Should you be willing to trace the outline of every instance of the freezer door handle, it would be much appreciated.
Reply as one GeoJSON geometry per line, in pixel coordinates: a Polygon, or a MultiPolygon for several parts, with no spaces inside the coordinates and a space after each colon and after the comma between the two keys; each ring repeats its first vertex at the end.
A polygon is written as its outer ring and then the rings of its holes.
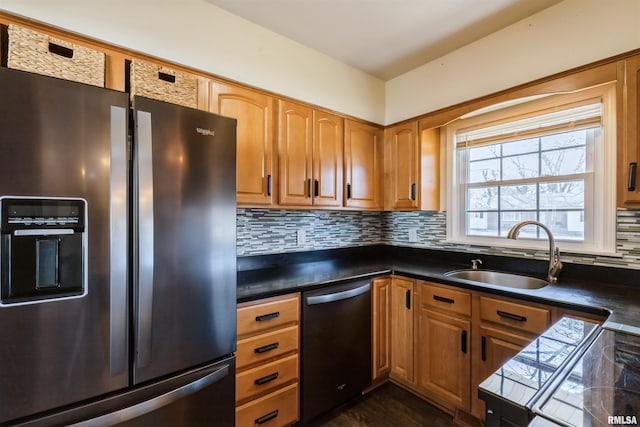
{"type": "Polygon", "coordinates": [[[138,293],[137,334],[137,368],[147,366],[151,361],[151,339],[154,274],[154,216],[153,199],[152,140],[151,113],[143,111],[137,111],[137,119],[138,157],[137,171],[138,183],[138,194],[136,198],[138,217],[137,221],[138,233],[137,247],[138,251],[138,278],[137,289],[138,293]]]}
{"type": "Polygon", "coordinates": [[[171,391],[135,405],[72,425],[74,427],[104,427],[122,423],[136,418],[159,409],[187,396],[191,395],[221,380],[229,375],[229,365],[224,365],[215,371],[195,381],[171,391]]]}
{"type": "Polygon", "coordinates": [[[127,247],[127,209],[128,176],[127,165],[128,140],[127,131],[127,109],[111,105],[110,144],[111,148],[110,157],[110,260],[109,264],[110,298],[110,375],[114,376],[125,372],[127,365],[128,337],[127,330],[127,247]]]}
{"type": "Polygon", "coordinates": [[[322,295],[312,296],[306,297],[306,305],[314,305],[333,302],[354,297],[368,292],[370,288],[370,283],[362,286],[344,291],[322,295]]]}

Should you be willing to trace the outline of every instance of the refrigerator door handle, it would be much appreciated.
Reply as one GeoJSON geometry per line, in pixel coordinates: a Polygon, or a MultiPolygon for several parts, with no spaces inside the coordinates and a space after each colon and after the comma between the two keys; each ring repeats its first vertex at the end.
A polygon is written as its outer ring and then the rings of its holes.
{"type": "Polygon", "coordinates": [[[111,105],[110,160],[110,265],[110,373],[113,376],[124,373],[127,367],[127,345],[128,341],[127,332],[127,232],[127,193],[128,189],[127,152],[127,109],[111,105]]]}
{"type": "Polygon", "coordinates": [[[137,221],[138,229],[138,277],[137,290],[138,294],[137,333],[137,349],[136,362],[137,367],[147,366],[151,361],[151,339],[154,274],[154,218],[153,195],[152,148],[152,132],[151,113],[143,111],[137,111],[137,145],[138,155],[137,174],[138,178],[137,211],[139,216],[137,221]]]}
{"type": "Polygon", "coordinates": [[[195,381],[171,391],[135,405],[72,425],[72,427],[103,427],[110,426],[128,421],[159,409],[187,396],[191,395],[221,380],[229,375],[229,365],[224,365],[215,371],[195,381]]]}

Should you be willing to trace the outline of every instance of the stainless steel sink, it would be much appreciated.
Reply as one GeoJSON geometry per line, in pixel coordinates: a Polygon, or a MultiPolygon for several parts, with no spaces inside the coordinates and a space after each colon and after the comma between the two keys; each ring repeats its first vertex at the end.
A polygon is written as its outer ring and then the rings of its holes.
{"type": "Polygon", "coordinates": [[[526,289],[539,289],[548,285],[548,282],[537,278],[523,275],[486,270],[457,270],[448,272],[443,275],[454,278],[513,288],[526,289]]]}

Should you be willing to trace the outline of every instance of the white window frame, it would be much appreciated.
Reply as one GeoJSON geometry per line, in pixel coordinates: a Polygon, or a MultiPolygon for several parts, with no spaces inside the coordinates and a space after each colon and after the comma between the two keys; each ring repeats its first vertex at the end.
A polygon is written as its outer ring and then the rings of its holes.
{"type": "Polygon", "coordinates": [[[596,141],[594,149],[593,182],[593,194],[585,194],[585,217],[592,217],[590,224],[585,224],[585,242],[556,239],[561,251],[581,254],[600,255],[616,255],[616,87],[614,82],[569,93],[553,94],[546,96],[511,101],[470,113],[448,124],[443,134],[446,146],[446,175],[447,243],[515,249],[548,250],[548,242],[543,232],[540,239],[521,239],[513,240],[502,237],[466,235],[466,225],[465,186],[459,182],[461,174],[458,170],[455,137],[456,133],[463,129],[485,126],[496,123],[513,121],[515,117],[535,116],[536,112],[591,99],[600,99],[602,103],[602,123],[600,141],[596,141]],[[586,242],[587,234],[591,237],[590,242],[586,242]],[[587,213],[589,207],[591,212],[587,213]]]}

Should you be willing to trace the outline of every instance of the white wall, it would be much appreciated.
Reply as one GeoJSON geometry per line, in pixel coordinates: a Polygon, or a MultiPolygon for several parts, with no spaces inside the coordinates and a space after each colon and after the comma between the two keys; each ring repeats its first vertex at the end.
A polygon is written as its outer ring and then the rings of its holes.
{"type": "Polygon", "coordinates": [[[0,8],[85,35],[212,73],[244,83],[378,123],[389,124],[502,90],[552,74],[640,47],[640,0],[566,0],[550,8],[391,80],[386,83],[329,57],[228,13],[202,0],[0,0],[0,8]]]}
{"type": "Polygon", "coordinates": [[[566,0],[552,7],[393,79],[386,83],[386,125],[489,94],[559,72],[635,49],[640,48],[640,0],[566,0]]]}
{"type": "Polygon", "coordinates": [[[215,74],[257,87],[378,123],[384,123],[384,82],[354,68],[220,9],[202,0],[0,0],[0,8],[7,11],[124,47],[215,74]]]}

